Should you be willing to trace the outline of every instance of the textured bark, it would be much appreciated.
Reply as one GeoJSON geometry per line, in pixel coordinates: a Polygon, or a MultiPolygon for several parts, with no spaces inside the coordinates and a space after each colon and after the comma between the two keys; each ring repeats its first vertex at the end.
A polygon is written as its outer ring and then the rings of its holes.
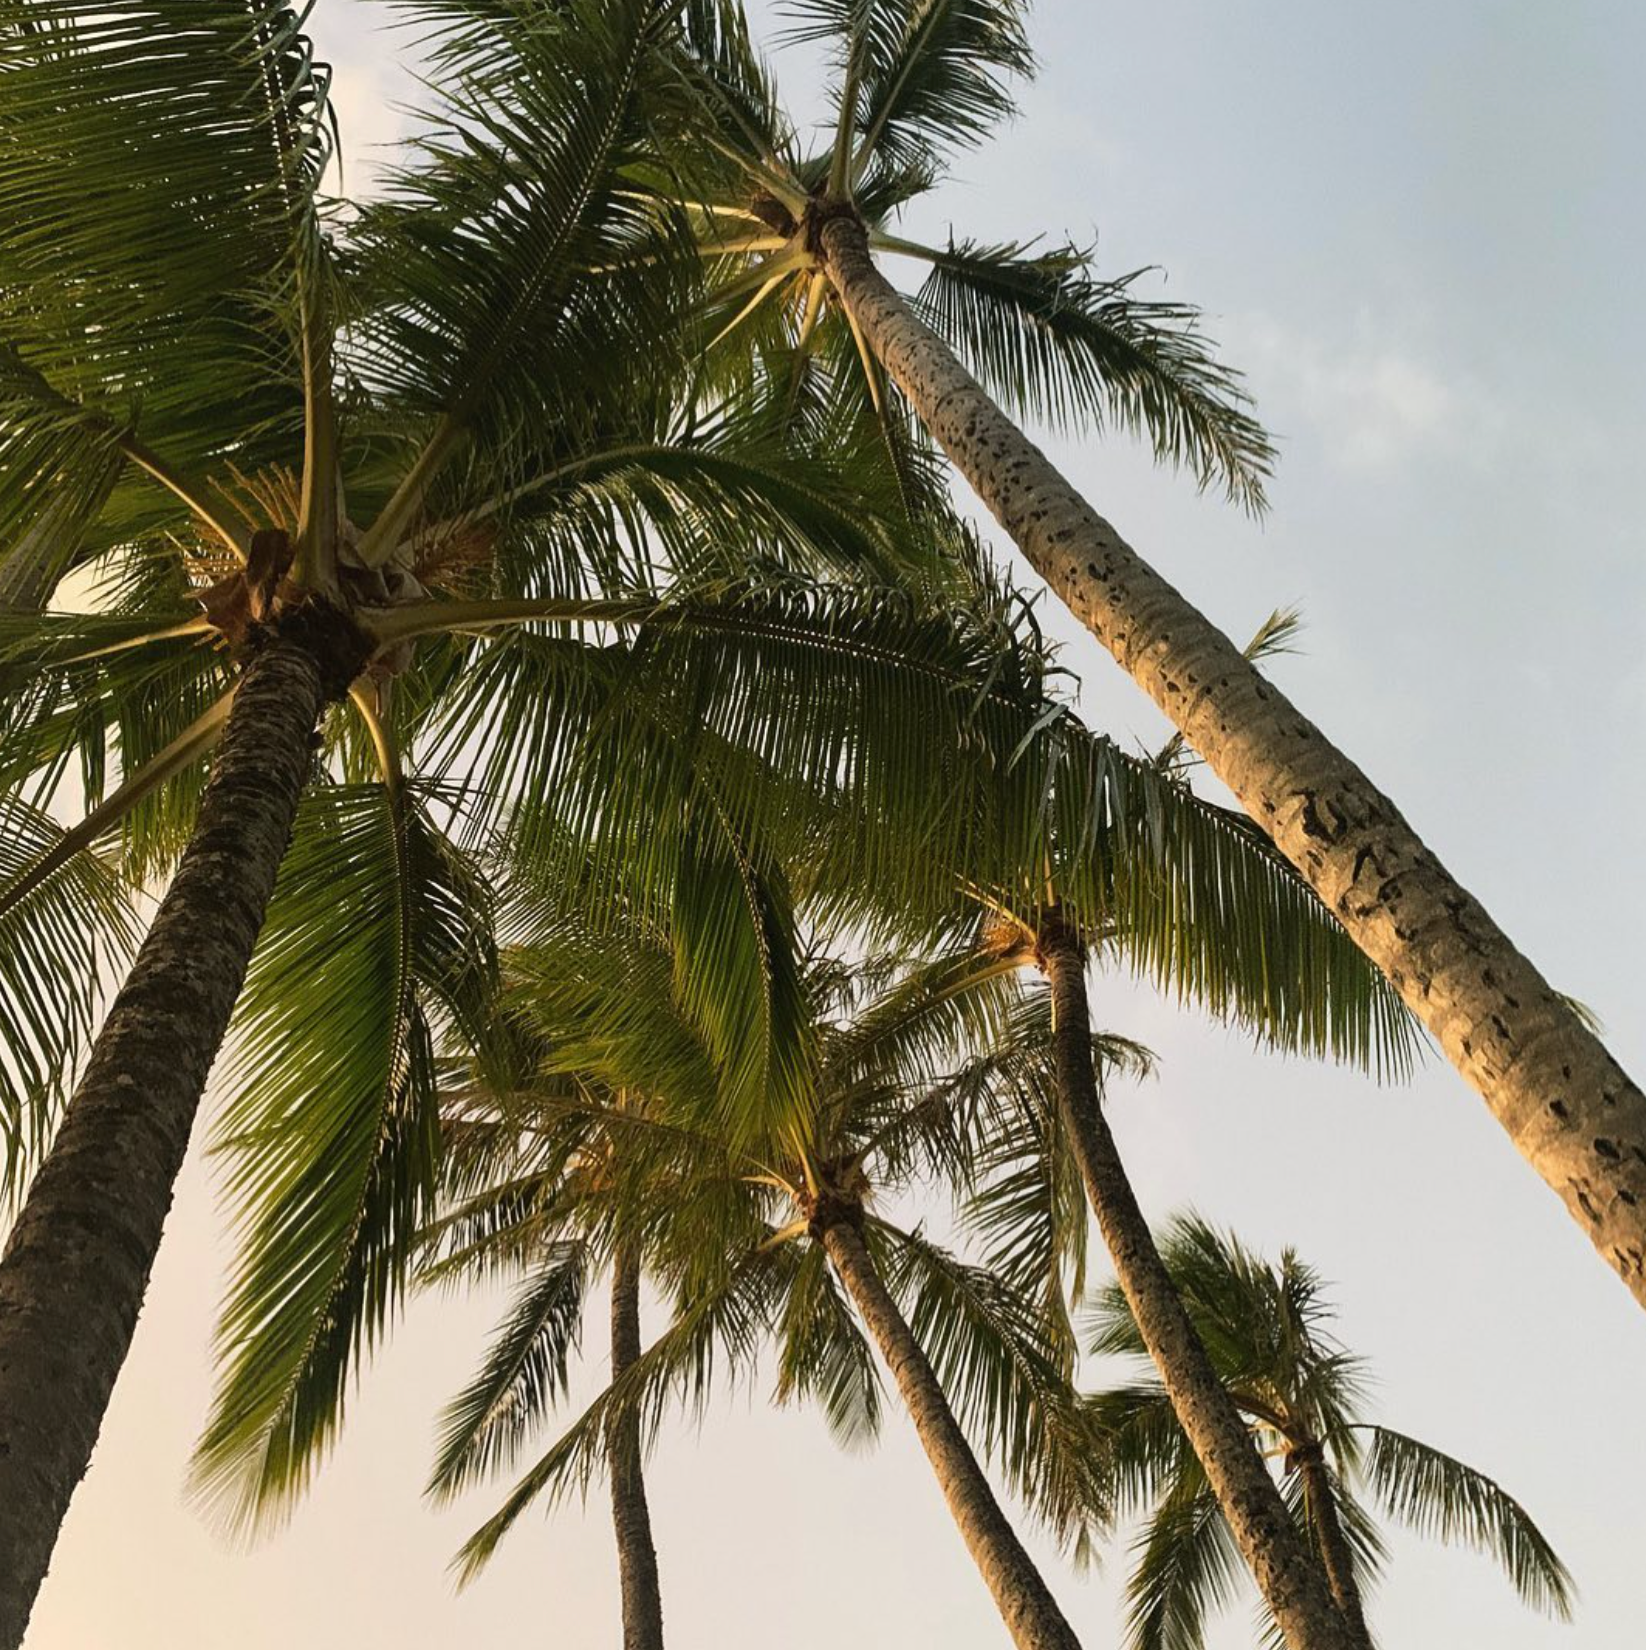
{"type": "Polygon", "coordinates": [[[301,644],[274,642],[252,662],[240,685],[194,834],[124,986],[111,1007],[82,1078],[0,1260],[0,1647],[18,1646],[73,1491],[87,1468],[115,1381],[129,1347],[201,1095],[239,992],[312,759],[311,736],[328,690],[313,654],[301,644]]]}
{"type": "Polygon", "coordinates": [[[1426,847],[1396,809],[1196,608],[1138,557],[990,398],[874,267],[861,226],[848,215],[825,219],[819,237],[836,292],[873,350],[930,430],[1036,571],[1183,733],[1396,988],[1641,1303],[1646,1306],[1646,1098],[1595,1036],[1426,847]]]}
{"type": "Polygon", "coordinates": [[[1017,1538],[955,1418],[930,1363],[875,1268],[858,1229],[850,1219],[835,1219],[820,1227],[817,1234],[888,1365],[959,1530],[1019,1650],[1078,1650],[1079,1642],[1033,1562],[1017,1538]]]}
{"type": "Polygon", "coordinates": [[[1306,1506],[1333,1597],[1342,1617],[1361,1650],[1371,1650],[1371,1637],[1364,1615],[1363,1604],[1354,1574],[1352,1554],[1340,1520],[1321,1445],[1314,1442],[1292,1452],[1291,1460],[1303,1479],[1306,1506]]]}
{"type": "Polygon", "coordinates": [[[1093,1064],[1083,948],[1076,937],[1053,918],[1043,932],[1040,954],[1053,996],[1054,1052],[1060,1107],[1085,1186],[1120,1285],[1180,1423],[1203,1468],[1237,1546],[1292,1650],[1353,1650],[1355,1644],[1336,1608],[1324,1573],[1293,1522],[1245,1424],[1190,1321],[1149,1231],[1102,1111],[1093,1064]]]}
{"type": "MultiPolygon", "coordinates": [[[[630,1413],[616,1418],[608,1431],[607,1448],[614,1526],[619,1559],[624,1650],[662,1650],[664,1639],[659,1575],[644,1481],[639,1415],[630,1413]]],[[[640,1264],[636,1251],[620,1243],[614,1254],[611,1312],[611,1380],[616,1381],[642,1356],[639,1309],[640,1264]]]]}

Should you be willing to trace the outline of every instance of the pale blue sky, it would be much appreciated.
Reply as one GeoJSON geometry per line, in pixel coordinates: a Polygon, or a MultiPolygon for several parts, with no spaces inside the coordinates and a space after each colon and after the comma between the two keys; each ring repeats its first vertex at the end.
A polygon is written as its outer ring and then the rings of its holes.
{"type": "MultiPolygon", "coordinates": [[[[1045,65],[1017,123],[961,170],[916,228],[941,234],[949,217],[987,238],[1100,231],[1105,267],[1164,266],[1167,294],[1200,304],[1284,445],[1271,519],[1258,528],[1117,443],[1053,445],[1075,479],[1146,555],[1237,636],[1282,601],[1303,604],[1306,653],[1274,667],[1290,693],[1370,772],[1556,983],[1599,1010],[1626,1066],[1646,1070],[1641,724],[1646,712],[1646,576],[1638,482],[1646,423],[1646,322],[1636,296],[1646,251],[1644,9],[1626,0],[1458,0],[1366,6],[1166,0],[1146,7],[1042,0],[1033,31],[1045,65]]],[[[1344,1337],[1375,1362],[1381,1415],[1494,1473],[1528,1504],[1577,1573],[1584,1599],[1573,1629],[1530,1615],[1481,1559],[1401,1540],[1373,1621],[1389,1647],[1632,1650],[1641,1642],[1646,1320],[1464,1085],[1440,1064],[1397,1092],[1268,1057],[1116,980],[1101,982],[1099,1018],[1164,1056],[1159,1081],[1112,1097],[1113,1118],[1147,1208],[1159,1215],[1186,1203],[1270,1248],[1288,1240],[1338,1284],[1344,1337]]],[[[35,1617],[28,1649],[432,1650],[452,1644],[616,1645],[616,1588],[604,1498],[524,1525],[480,1584],[454,1599],[442,1566],[489,1500],[437,1517],[418,1505],[435,1408],[465,1376],[489,1320],[478,1308],[426,1302],[364,1385],[340,1453],[286,1533],[247,1556],[229,1552],[180,1499],[185,1455],[206,1406],[206,1337],[223,1261],[204,1172],[187,1173],[133,1355],[35,1617]]],[[[668,1623],[676,1646],[986,1650],[1005,1639],[907,1430],[894,1423],[874,1453],[842,1457],[812,1415],[767,1412],[760,1392],[664,1437],[651,1476],[668,1623]]],[[[351,148],[394,134],[392,60],[355,0],[321,0],[311,27],[334,64],[351,148]]],[[[1124,739],[1157,740],[1159,718],[1059,614],[1090,717],[1124,739]]],[[[1056,1589],[1089,1647],[1117,1641],[1119,1553],[1097,1578],[1078,1579],[1047,1555],[1056,1589]]],[[[1244,1610],[1213,1638],[1217,1650],[1252,1643],[1244,1610]]],[[[793,64],[796,104],[813,93],[793,64]]]]}

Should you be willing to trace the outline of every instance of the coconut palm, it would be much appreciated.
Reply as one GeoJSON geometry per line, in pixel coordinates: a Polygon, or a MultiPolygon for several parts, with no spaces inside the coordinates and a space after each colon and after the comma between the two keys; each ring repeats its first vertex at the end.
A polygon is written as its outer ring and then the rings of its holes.
{"type": "Polygon", "coordinates": [[[433,1046],[446,1031],[474,1042],[490,971],[485,888],[450,826],[484,830],[498,808],[588,772],[605,777],[614,818],[650,784],[662,795],[701,757],[731,811],[755,808],[757,756],[709,761],[715,751],[774,752],[773,710],[797,711],[786,732],[838,790],[868,726],[905,741],[923,694],[949,701],[949,749],[1002,645],[852,588],[828,597],[776,586],[779,553],[862,570],[887,555],[866,477],[854,512],[781,461],[798,431],[724,398],[700,414],[675,392],[692,353],[677,323],[698,264],[678,230],[623,182],[679,115],[675,78],[652,47],[673,17],[650,0],[582,7],[586,28],[517,30],[506,76],[460,53],[444,63],[436,122],[385,200],[350,212],[325,202],[326,80],[292,10],[265,0],[113,3],[0,4],[7,160],[0,195],[0,541],[22,559],[1,629],[0,771],[7,793],[5,1084],[8,1145],[37,1149],[51,1136],[56,1070],[84,1037],[100,948],[128,922],[95,843],[117,834],[126,876],[174,876],[30,1189],[0,1268],[0,1644],[16,1644],[131,1336],[196,1108],[264,923],[226,1122],[245,1255],[224,1315],[236,1417],[208,1434],[212,1482],[242,1500],[246,1483],[297,1481],[336,1423],[352,1354],[383,1323],[433,1182],[433,1046]],[[648,774],[584,733],[636,739],[671,760],[648,774]],[[793,699],[796,636],[809,629],[824,675],[793,699]],[[65,833],[45,813],[77,780],[93,806],[65,833]],[[92,611],[37,612],[68,574],[92,611]],[[471,784],[447,783],[478,750],[471,784]]]}
{"type": "MultiPolygon", "coordinates": [[[[1026,999],[1012,965],[975,949],[902,970],[879,964],[848,971],[821,958],[780,960],[793,928],[772,928],[773,967],[799,970],[811,1014],[795,1031],[796,1103],[774,1112],[763,1141],[743,1133],[741,1102],[727,1094],[728,1062],[681,1009],[686,986],[666,936],[634,926],[621,935],[566,925],[514,957],[516,1005],[552,1053],[532,1084],[488,1102],[458,1095],[455,1123],[499,1149],[492,1184],[468,1191],[446,1218],[459,1256],[494,1264],[498,1253],[541,1269],[574,1208],[588,1219],[588,1152],[567,1155],[564,1142],[596,1125],[613,1143],[598,1159],[625,1165],[600,1188],[620,1203],[622,1184],[647,1186],[652,1274],[673,1300],[672,1322],[526,1473],[502,1510],[468,1542],[461,1564],[472,1575],[534,1499],[586,1481],[601,1463],[601,1442],[624,1417],[642,1418],[649,1432],[672,1397],[702,1402],[719,1358],[744,1370],[770,1335],[778,1341],[780,1398],[817,1396],[837,1433],[854,1440],[876,1424],[878,1383],[853,1308],[891,1371],[954,1517],[1017,1645],[1068,1646],[1078,1642],[996,1500],[971,1440],[999,1465],[1016,1491],[1066,1538],[1078,1541],[1104,1516],[1098,1451],[1068,1404],[1069,1342],[1064,1305],[968,1263],[894,1218],[885,1203],[920,1180],[964,1184],[996,1120],[1026,1109],[1043,1114],[1049,1070],[1044,996],[1026,999]],[[567,1096],[566,1075],[575,1074],[582,1098],[567,1096]]],[[[435,1488],[446,1493],[517,1452],[554,1390],[537,1371],[563,1367],[565,1324],[545,1322],[527,1360],[516,1317],[501,1333],[482,1373],[450,1412],[435,1488]]],[[[1104,1040],[1104,1058],[1141,1059],[1130,1046],[1104,1040]]]]}
{"type": "MultiPolygon", "coordinates": [[[[457,1211],[431,1228],[430,1242],[449,1251],[425,1270],[428,1283],[503,1276],[518,1281],[518,1293],[483,1367],[446,1410],[431,1491],[443,1494],[509,1455],[566,1387],[570,1358],[580,1339],[589,1286],[604,1269],[609,1280],[609,1364],[612,1382],[620,1382],[643,1354],[640,1299],[647,1249],[658,1241],[650,1227],[675,1213],[670,1183],[645,1188],[647,1201],[637,1201],[624,1176],[623,1135],[637,1108],[631,1095],[599,1096],[600,1107],[620,1120],[614,1125],[582,1108],[588,1093],[568,1081],[531,1115],[493,1114],[483,1105],[449,1096],[443,1120],[449,1147],[443,1166],[442,1197],[457,1211]],[[669,1198],[667,1213],[647,1203],[669,1198]]],[[[662,1596],[644,1474],[644,1450],[639,1416],[628,1412],[612,1416],[606,1430],[605,1456],[617,1553],[625,1650],[660,1650],[664,1642],[662,1596]]]]}
{"type": "MultiPolygon", "coordinates": [[[[999,871],[968,867],[956,880],[989,915],[988,945],[999,958],[1034,965],[1046,976],[1054,1009],[1055,1132],[1060,1136],[1183,1424],[1228,1517],[1242,1558],[1283,1619],[1297,1607],[1317,1609],[1329,1630],[1338,1630],[1325,1574],[1293,1529],[1285,1508],[1171,1285],[1103,1114],[1101,1079],[1088,1051],[1088,955],[1102,953],[1200,1006],[1247,1026],[1269,1046],[1334,1056],[1383,1074],[1402,1072],[1412,1057],[1414,1027],[1388,985],[1249,822],[1195,796],[1183,782],[1183,754],[1170,744],[1148,768],[1171,802],[1155,801],[1154,839],[1147,847],[1130,839],[1123,815],[1074,851],[1051,835],[1042,856],[999,871]]],[[[1276,614],[1253,641],[1254,652],[1284,647],[1295,627],[1293,615],[1276,614]]],[[[1012,1230],[1015,1190],[1005,1181],[1001,1208],[985,1193],[979,1206],[990,1222],[1012,1230]]],[[[1089,831],[1088,809],[1060,807],[1054,794],[1048,812],[1058,826],[1078,820],[1089,831]]],[[[1077,740],[1082,730],[1071,720],[1065,732],[1077,740]]]]}
{"type": "MultiPolygon", "coordinates": [[[[998,889],[992,899],[995,949],[1033,961],[1046,977],[1054,1007],[1057,1116],[1123,1292],[1171,1405],[1240,1557],[1290,1635],[1314,1631],[1298,1615],[1327,1609],[1321,1595],[1331,1580],[1295,1533],[1285,1503],[1272,1482],[1156,1247],[1104,1112],[1101,1076],[1089,1053],[1088,963],[1091,952],[1125,951],[1128,926],[1136,917],[1091,875],[1060,876],[1050,857],[1038,883],[998,889]]],[[[1353,1014],[1353,973],[1330,980],[1298,957],[1290,964],[1301,1005],[1337,1028],[1331,1051],[1356,1063],[1403,1068],[1412,1051],[1401,1034],[1411,1028],[1398,1012],[1384,1015],[1373,1038],[1353,1014]]],[[[1260,923],[1255,948],[1266,966],[1274,949],[1290,950],[1318,919],[1307,904],[1291,912],[1271,911],[1260,923]]],[[[1262,626],[1247,651],[1257,656],[1286,647],[1296,627],[1296,615],[1276,613],[1262,626]]],[[[1291,1036],[1273,1001],[1256,1020],[1260,1037],[1285,1046],[1291,1036]]],[[[1178,743],[1170,741],[1154,760],[1158,770],[1181,776],[1189,766],[1178,743]]],[[[1252,936],[1238,931],[1225,939],[1221,956],[1230,961],[1253,949],[1252,936]]],[[[1352,1639],[1357,1625],[1352,1620],[1338,1624],[1352,1639]]]]}
{"type": "Polygon", "coordinates": [[[1214,360],[1186,308],[1142,302],[1132,277],[1099,279],[1079,248],[916,242],[895,233],[896,216],[1012,109],[1011,81],[1031,68],[1024,0],[794,0],[795,32],[834,53],[832,143],[806,154],[735,19],[706,34],[701,57],[712,144],[728,163],[720,191],[694,204],[706,254],[732,271],[722,286],[727,324],[755,332],[755,319],[839,363],[857,353],[870,396],[895,430],[894,385],[1038,573],[1173,722],[1378,965],[1642,1304],[1646,1304],[1646,1098],[1610,1055],[1583,1014],[1549,984],[1422,842],[1395,805],[1094,510],[1014,421],[1021,417],[1095,431],[1111,421],[1146,433],[1159,451],[1258,508],[1271,449],[1239,404],[1238,381],[1214,360]],[[890,254],[925,267],[926,281],[911,297],[888,282],[875,259],[890,254]]]}
{"type": "MultiPolygon", "coordinates": [[[[1388,1555],[1364,1496],[1419,1533],[1469,1545],[1497,1559],[1526,1603],[1567,1619],[1573,1600],[1573,1580],[1525,1509],[1494,1481],[1435,1447],[1366,1419],[1366,1367],[1330,1331],[1334,1312],[1321,1277],[1288,1248],[1274,1264],[1192,1215],[1172,1221],[1159,1245],[1169,1272],[1234,1404],[1271,1461],[1277,1462],[1289,1509],[1328,1569],[1335,1598],[1361,1643],[1371,1643],[1363,1604],[1388,1555]]],[[[1113,1440],[1117,1487],[1127,1507],[1146,1512],[1129,1587],[1129,1643],[1137,1650],[1199,1650],[1206,1620],[1231,1600],[1237,1576],[1228,1529],[1159,1381],[1147,1377],[1097,1394],[1092,1407],[1113,1440]]],[[[1146,1356],[1136,1318],[1118,1284],[1110,1284],[1093,1303],[1091,1351],[1138,1360],[1146,1356]]]]}

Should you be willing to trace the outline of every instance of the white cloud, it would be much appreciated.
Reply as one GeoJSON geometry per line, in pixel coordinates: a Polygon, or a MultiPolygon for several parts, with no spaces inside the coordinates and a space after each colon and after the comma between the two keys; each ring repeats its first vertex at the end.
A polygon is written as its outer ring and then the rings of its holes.
{"type": "Polygon", "coordinates": [[[1264,315],[1227,325],[1230,357],[1244,364],[1268,420],[1297,439],[1316,439],[1323,447],[1328,461],[1343,469],[1363,473],[1392,471],[1419,457],[1439,454],[1451,461],[1484,462],[1500,450],[1508,419],[1503,405],[1466,376],[1427,362],[1363,314],[1348,337],[1326,340],[1264,315]]]}
{"type": "MultiPolygon", "coordinates": [[[[379,175],[394,160],[393,149],[412,126],[403,106],[415,100],[418,88],[403,60],[403,40],[383,28],[355,2],[329,7],[326,27],[321,32],[321,43],[332,64],[331,100],[341,135],[344,192],[355,199],[373,193],[379,175]]],[[[326,181],[329,188],[339,188],[336,163],[326,181]]]]}

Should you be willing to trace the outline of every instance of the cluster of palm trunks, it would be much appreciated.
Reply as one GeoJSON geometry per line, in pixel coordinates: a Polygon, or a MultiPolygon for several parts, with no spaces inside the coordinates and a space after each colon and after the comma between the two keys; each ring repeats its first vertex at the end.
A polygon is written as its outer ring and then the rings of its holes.
{"type": "Polygon", "coordinates": [[[1529,1602],[1564,1612],[1569,1578],[1522,1508],[1477,1470],[1368,1419],[1316,1275],[1190,1220],[1152,1237],[1104,1120],[1105,1082],[1146,1068],[1146,1050],[1091,1028],[1086,967],[1097,951],[1276,1046],[1398,1076],[1425,1026],[1636,1294],[1646,1299],[1646,1103],[1596,1039],[1370,785],[1261,675],[1286,616],[1238,649],[1145,564],[1025,437],[1017,420],[1134,431],[1196,481],[1260,509],[1271,446],[1189,311],[1098,276],[1080,249],[917,243],[895,233],[902,212],[1003,115],[1032,58],[1017,0],[796,0],[799,32],[832,57],[834,126],[809,148],[728,0],[382,0],[416,40],[430,108],[391,188],[337,201],[326,71],[295,10],[272,0],[0,0],[0,1117],[15,1215],[0,1272],[0,1646],[17,1646],[126,1352],[207,1081],[241,1245],[220,1326],[220,1382],[193,1473],[217,1513],[248,1528],[300,1495],[338,1432],[346,1383],[417,1282],[511,1276],[519,1294],[474,1380],[445,1413],[434,1494],[512,1469],[518,1483],[460,1556],[471,1573],[534,1501],[609,1473],[630,1650],[664,1642],[642,1461],[661,1416],[775,1346],[781,1399],[815,1399],[843,1437],[876,1425],[884,1365],[1015,1645],[1078,1643],[997,1491],[1077,1548],[1142,1515],[1127,1631],[1136,1646],[1192,1643],[1240,1563],[1295,1650],[1369,1645],[1361,1592],[1383,1556],[1372,1508],[1493,1551],[1529,1602]],[[1181,730],[1152,760],[1130,756],[1075,716],[1030,607],[951,502],[950,463],[1046,582],[1181,730]],[[586,1301],[609,1278],[612,1382],[565,1432],[551,1424],[586,1301]],[[1113,1269],[1082,1347],[1075,1299],[1092,1214],[1113,1269]],[[1080,1390],[1081,1352],[1131,1355],[1143,1372],[1113,1392],[1080,1390]],[[1244,814],[1195,793],[1195,759],[1228,784],[1244,814]],[[881,274],[889,258],[923,271],[912,295],[881,274]]]}

